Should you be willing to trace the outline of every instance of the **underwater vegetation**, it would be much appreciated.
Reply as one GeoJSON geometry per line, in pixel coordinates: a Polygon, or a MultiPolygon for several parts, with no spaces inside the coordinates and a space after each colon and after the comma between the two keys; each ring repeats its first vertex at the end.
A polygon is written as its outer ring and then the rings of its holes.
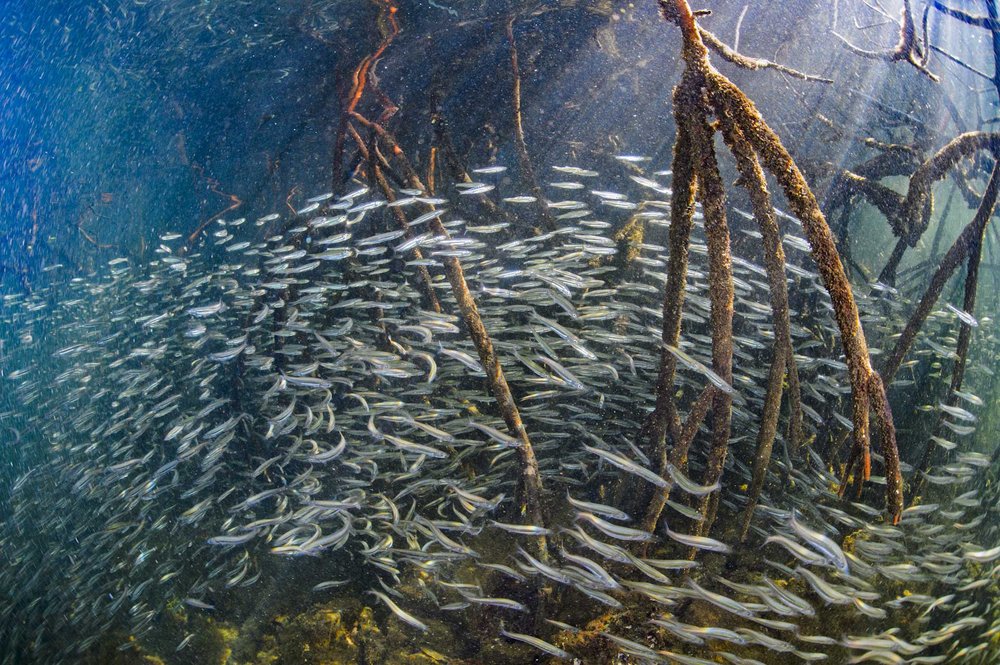
{"type": "MultiPolygon", "coordinates": [[[[258,212],[193,161],[189,167],[221,207],[196,219],[179,219],[130,253],[76,221],[71,227],[90,256],[35,268],[26,260],[63,242],[32,224],[30,250],[7,259],[0,322],[0,663],[733,663],[991,663],[1000,654],[1000,520],[998,516],[997,299],[993,216],[1000,185],[1000,134],[980,127],[938,137],[908,111],[877,103],[889,123],[856,129],[867,156],[851,167],[796,148],[724,68],[829,87],[835,80],[740,52],[740,26],[753,3],[744,4],[731,46],[709,29],[711,13],[681,0],[650,2],[645,18],[679,71],[670,99],[669,160],[622,144],[540,161],[525,114],[521,77],[540,60],[523,27],[569,11],[605,45],[604,22],[625,21],[635,9],[608,2],[503,6],[498,14],[431,2],[438,16],[493,33],[509,83],[507,149],[460,150],[444,98],[428,93],[427,113],[408,115],[378,67],[403,37],[406,5],[377,0],[368,5],[374,40],[341,80],[323,187],[312,193],[296,185],[258,212]],[[886,253],[852,242],[862,212],[886,253]],[[858,254],[880,257],[878,276],[859,262],[858,254]]],[[[982,16],[942,4],[906,2],[894,13],[866,4],[899,42],[886,50],[857,45],[836,2],[828,31],[849,57],[884,64],[931,87],[944,85],[932,51],[961,71],[979,70],[935,41],[930,16],[992,38],[989,60],[1000,67],[1000,26],[992,0],[982,16]]],[[[319,43],[336,43],[325,11],[298,14],[294,25],[319,43]]]]}

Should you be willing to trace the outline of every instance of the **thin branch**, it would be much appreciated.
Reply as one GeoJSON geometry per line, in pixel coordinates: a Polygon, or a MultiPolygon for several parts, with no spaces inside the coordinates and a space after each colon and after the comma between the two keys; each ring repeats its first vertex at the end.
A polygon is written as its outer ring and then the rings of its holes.
{"type": "Polygon", "coordinates": [[[372,68],[399,33],[399,26],[396,16],[398,9],[394,0],[382,0],[375,3],[379,5],[379,17],[376,23],[382,31],[380,43],[373,52],[366,56],[357,66],[352,74],[351,84],[346,103],[341,114],[340,121],[335,141],[333,159],[333,188],[339,187],[342,173],[344,144],[347,133],[347,125],[351,116],[355,112],[367,85],[372,68]]]}
{"type": "MultiPolygon", "coordinates": [[[[86,240],[100,249],[111,249],[113,245],[101,243],[83,228],[86,216],[90,213],[94,213],[94,209],[95,203],[92,202],[78,215],[76,227],[85,240],[86,240]]],[[[38,236],[39,226],[37,213],[37,209],[33,208],[31,216],[33,223],[31,237],[28,244],[28,250],[29,256],[33,254],[36,241],[38,236]]]]}
{"type": "Polygon", "coordinates": [[[926,52],[918,41],[916,35],[916,28],[913,20],[910,0],[904,0],[899,23],[900,29],[899,41],[894,48],[880,51],[866,50],[853,45],[850,41],[836,31],[832,32],[850,52],[865,58],[893,62],[906,61],[934,82],[938,82],[939,78],[926,68],[927,57],[926,52]]]}
{"type": "Polygon", "coordinates": [[[101,243],[84,229],[81,222],[77,227],[78,230],[81,234],[86,240],[100,249],[109,249],[114,247],[114,245],[101,243]]]}
{"type": "MultiPolygon", "coordinates": [[[[669,230],[669,250],[662,312],[663,316],[659,370],[654,390],[655,400],[654,410],[647,418],[640,433],[640,447],[646,440],[646,454],[664,474],[668,460],[667,441],[668,432],[675,450],[680,443],[680,427],[673,395],[673,389],[677,360],[667,347],[677,347],[679,343],[688,266],[688,248],[695,209],[696,182],[690,138],[686,126],[689,119],[680,110],[679,98],[690,93],[690,86],[684,86],[682,82],[673,93],[673,106],[677,129],[673,153],[673,195],[671,199],[671,222],[669,230]]],[[[655,524],[662,509],[662,504],[657,508],[650,507],[647,511],[647,521],[655,524]]]]}
{"type": "MultiPolygon", "coordinates": [[[[464,165],[458,156],[450,136],[447,119],[439,105],[440,101],[432,94],[430,115],[435,141],[440,156],[442,176],[446,170],[456,181],[469,183],[473,182],[464,165]]],[[[516,226],[516,220],[507,209],[499,207],[486,193],[475,196],[491,218],[504,221],[512,228],[516,226]]]]}
{"type": "Polygon", "coordinates": [[[935,45],[931,43],[930,49],[938,53],[947,59],[972,73],[985,79],[992,82],[992,77],[985,73],[966,63],[935,45]]]}
{"type": "Polygon", "coordinates": [[[738,18],[735,28],[733,44],[732,50],[738,52],[742,25],[750,6],[749,2],[744,6],[738,18]]]}
{"type": "Polygon", "coordinates": [[[511,68],[513,79],[512,97],[513,101],[513,113],[515,133],[515,143],[521,167],[522,175],[536,200],[535,203],[538,208],[542,223],[546,230],[554,230],[556,226],[555,220],[545,201],[541,188],[538,183],[527,146],[523,124],[521,106],[521,79],[519,70],[518,53],[514,32],[515,17],[512,16],[507,23],[506,32],[510,45],[511,68]]]}
{"type": "MultiPolygon", "coordinates": [[[[948,392],[944,403],[951,407],[958,406],[958,392],[962,390],[972,333],[972,326],[963,321],[960,325],[959,337],[956,346],[955,357],[952,367],[952,374],[948,392]]],[[[962,310],[972,315],[975,309],[978,284],[987,227],[983,226],[979,236],[974,238],[968,261],[962,310]]],[[[925,446],[924,452],[914,474],[913,487],[911,498],[918,496],[926,480],[926,472],[930,465],[931,459],[938,445],[929,439],[925,446]]],[[[945,413],[941,411],[934,430],[940,431],[945,413]]]]}
{"type": "Polygon", "coordinates": [[[941,12],[966,24],[982,28],[993,31],[1000,31],[1000,21],[984,16],[975,16],[960,10],[951,8],[945,5],[938,0],[934,0],[932,4],[933,8],[941,12]]]}
{"type": "Polygon", "coordinates": [[[699,24],[698,29],[701,37],[709,48],[718,54],[725,60],[742,68],[750,70],[758,70],[771,69],[805,81],[828,83],[833,83],[833,80],[813,75],[807,74],[763,58],[755,58],[743,55],[728,46],[712,33],[699,24]]]}
{"type": "MultiPolygon", "coordinates": [[[[383,172],[377,156],[365,146],[364,141],[353,126],[348,124],[347,129],[364,158],[369,164],[371,178],[381,191],[389,203],[393,203],[397,198],[396,194],[389,184],[383,172]]],[[[433,280],[426,265],[419,265],[418,270],[427,306],[436,313],[442,312],[442,307],[434,289],[433,280]]],[[[409,222],[402,208],[395,205],[392,209],[399,226],[404,230],[404,238],[408,240],[413,239],[413,233],[409,226],[409,222]]],[[[416,246],[409,251],[418,262],[424,258],[420,248],[416,246]]]]}
{"type": "Polygon", "coordinates": [[[200,172],[209,184],[209,189],[214,193],[229,199],[230,205],[202,222],[188,237],[182,253],[189,251],[197,240],[200,235],[210,223],[241,206],[243,202],[239,197],[234,194],[225,192],[220,189],[219,182],[208,176],[196,165],[192,165],[193,169],[200,172]]]}
{"type": "MultiPolygon", "coordinates": [[[[668,462],[678,469],[684,468],[687,462],[688,451],[719,390],[712,385],[708,385],[701,392],[691,408],[676,443],[671,449],[668,462]]],[[[641,528],[649,532],[655,532],[662,511],[670,495],[672,484],[668,483],[662,488],[658,487],[654,493],[643,520],[641,528]]],[[[666,474],[666,467],[662,473],[666,474]]]]}
{"type": "MultiPolygon", "coordinates": [[[[709,123],[707,110],[698,94],[697,99],[702,110],[691,121],[693,151],[696,156],[695,171],[698,184],[698,197],[701,201],[708,252],[710,316],[712,343],[712,370],[726,383],[731,385],[733,381],[733,343],[734,291],[730,239],[726,216],[725,191],[713,143],[714,129],[709,123]]],[[[712,438],[703,479],[704,485],[714,485],[721,479],[727,454],[731,428],[733,396],[731,392],[717,391],[712,404],[712,438]]],[[[699,508],[702,518],[698,528],[698,535],[708,534],[714,520],[719,492],[713,492],[701,498],[699,508]]],[[[690,112],[695,110],[682,108],[681,112],[690,112]]]]}

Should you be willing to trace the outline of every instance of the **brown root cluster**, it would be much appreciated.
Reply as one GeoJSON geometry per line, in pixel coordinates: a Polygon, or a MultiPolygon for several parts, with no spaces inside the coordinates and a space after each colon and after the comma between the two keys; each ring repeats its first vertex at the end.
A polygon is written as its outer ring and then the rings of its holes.
{"type": "MultiPolygon", "coordinates": [[[[995,168],[973,220],[964,228],[941,260],[916,308],[887,358],[882,371],[887,381],[891,382],[913,344],[921,328],[940,296],[947,282],[957,269],[970,255],[975,254],[977,263],[982,250],[982,238],[996,203],[998,185],[995,168]]],[[[946,175],[961,159],[981,150],[989,151],[995,159],[1000,159],[1000,133],[970,132],[955,138],[917,169],[912,178],[904,204],[904,215],[912,220],[907,240],[914,245],[927,227],[933,208],[932,184],[946,175]]]]}
{"type": "MultiPolygon", "coordinates": [[[[776,332],[772,366],[757,445],[749,505],[740,530],[745,534],[766,476],[777,427],[785,375],[796,389],[790,397],[793,445],[800,441],[797,381],[788,331],[788,309],[783,257],[764,172],[771,172],[802,225],[824,284],[830,295],[850,374],[853,409],[853,442],[841,489],[842,493],[856,468],[860,481],[867,480],[871,470],[869,414],[874,409],[885,461],[887,482],[887,511],[893,524],[900,520],[902,509],[902,482],[891,413],[882,379],[872,366],[854,297],[829,227],[808,184],[775,132],[768,126],[752,102],[709,63],[705,36],[686,0],[658,0],[663,18],[681,27],[685,71],[673,97],[677,131],[674,152],[674,190],[667,283],[664,301],[663,345],[676,346],[679,340],[688,249],[695,200],[701,201],[708,243],[713,369],[726,383],[732,381],[732,275],[725,198],[712,136],[718,129],[736,161],[741,183],[750,195],[755,219],[762,234],[776,332]]],[[[731,393],[708,387],[695,404],[682,435],[673,390],[676,359],[664,349],[656,391],[656,405],[644,428],[652,458],[660,462],[665,475],[667,462],[677,465],[687,456],[689,426],[711,413],[712,438],[704,481],[708,485],[720,479],[728,447],[732,405],[731,393]]],[[[656,526],[669,489],[658,490],[643,520],[647,529],[656,526]]],[[[718,499],[705,499],[699,507],[702,517],[698,531],[703,535],[710,531],[718,499]]]]}

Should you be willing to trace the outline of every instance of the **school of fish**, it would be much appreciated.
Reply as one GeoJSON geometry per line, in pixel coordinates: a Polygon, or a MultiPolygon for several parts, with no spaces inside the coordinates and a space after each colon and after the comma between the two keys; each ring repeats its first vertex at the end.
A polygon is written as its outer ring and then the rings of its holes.
{"type": "MultiPolygon", "coordinates": [[[[180,233],[164,233],[152,260],[119,258],[86,276],[53,265],[46,286],[2,296],[0,336],[0,663],[73,663],[116,629],[142,641],[173,602],[193,612],[221,612],[230,594],[250,594],[277,561],[330,571],[311,588],[290,590],[307,604],[348,590],[375,608],[381,622],[402,622],[419,644],[431,617],[458,626],[472,613],[488,611],[496,630],[473,639],[501,639],[524,648],[524,660],[593,662],[564,638],[587,629],[622,663],[991,663],[1000,657],[1000,536],[992,458],[966,445],[987,402],[970,392],[933,399],[948,425],[921,501],[907,508],[898,527],[885,522],[875,487],[862,500],[838,499],[838,473],[816,449],[793,455],[779,432],[770,473],[745,545],[733,533],[746,500],[774,333],[765,272],[758,262],[735,256],[735,366],[732,386],[712,372],[706,249],[698,211],[686,292],[676,388],[684,408],[708,382],[734,395],[733,435],[721,484],[701,485],[709,436],[703,426],[686,465],[661,476],[636,437],[652,406],[659,359],[670,203],[670,171],[647,172],[643,158],[624,154],[615,180],[578,166],[559,166],[546,190],[555,230],[516,234],[509,220],[530,218],[540,201],[516,191],[498,164],[472,172],[480,181],[437,195],[402,188],[390,202],[362,185],[343,197],[324,193],[283,214],[215,222],[190,252],[180,233]],[[509,382],[540,465],[547,524],[527,524],[517,513],[520,439],[505,428],[440,264],[445,257],[458,257],[509,382]],[[649,534],[614,499],[623,478],[652,487],[674,486],[660,529],[649,534]],[[639,253],[622,268],[617,230],[632,219],[646,226],[639,253]],[[699,497],[720,493],[720,515],[710,535],[694,535],[699,497]],[[487,196],[510,218],[464,221],[462,213],[487,196]],[[444,313],[432,312],[422,291],[426,268],[444,313]],[[548,587],[545,621],[532,621],[537,588],[548,587]],[[541,535],[549,540],[548,558],[530,546],[541,535]],[[608,613],[629,619],[586,627],[608,613]],[[394,208],[405,212],[410,229],[397,228],[394,208]],[[433,233],[430,220],[441,220],[449,236],[433,233]]],[[[796,220],[781,213],[792,303],[792,336],[802,387],[807,438],[850,425],[849,386],[829,303],[796,220]]],[[[953,326],[973,320],[978,338],[994,335],[993,320],[940,305],[907,366],[949,361],[953,326]]],[[[875,345],[898,334],[910,305],[891,287],[869,285],[857,293],[864,326],[875,345]]],[[[759,237],[742,212],[733,210],[734,236],[759,237]]],[[[904,476],[915,462],[904,443],[904,476]]]]}

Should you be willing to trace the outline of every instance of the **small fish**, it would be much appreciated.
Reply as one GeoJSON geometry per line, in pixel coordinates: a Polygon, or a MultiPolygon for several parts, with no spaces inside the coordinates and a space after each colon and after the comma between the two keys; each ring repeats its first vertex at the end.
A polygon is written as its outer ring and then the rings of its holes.
{"type": "Polygon", "coordinates": [[[475,195],[484,194],[495,189],[495,185],[481,183],[477,183],[474,187],[463,188],[460,194],[463,195],[475,195]]]}
{"type": "Polygon", "coordinates": [[[845,574],[849,572],[849,565],[842,549],[826,535],[811,529],[800,523],[796,518],[796,511],[793,507],[789,519],[789,525],[795,534],[809,545],[818,551],[836,568],[845,574]]]}
{"type": "Polygon", "coordinates": [[[690,578],[686,580],[687,586],[694,590],[698,596],[715,606],[719,607],[739,616],[750,618],[754,616],[755,612],[744,604],[720,594],[710,591],[706,589],[690,578]]]}
{"type": "Polygon", "coordinates": [[[567,652],[539,638],[525,634],[509,632],[502,628],[499,632],[501,636],[527,644],[540,651],[554,657],[568,660],[573,657],[567,652]]]}
{"type": "Polygon", "coordinates": [[[783,546],[786,550],[802,562],[812,565],[822,565],[826,560],[823,556],[782,535],[770,535],[765,540],[765,544],[776,543],[783,546]]]}
{"type": "Polygon", "coordinates": [[[827,582],[817,575],[805,568],[799,566],[794,570],[799,576],[805,578],[814,591],[827,603],[844,605],[853,603],[852,597],[840,592],[835,589],[827,582]]]}
{"type": "Polygon", "coordinates": [[[967,551],[962,555],[965,559],[979,564],[988,563],[1000,558],[1000,546],[999,546],[985,550],[973,550],[967,551]]]}
{"type": "Polygon", "coordinates": [[[365,592],[375,596],[380,600],[390,609],[390,611],[407,624],[420,630],[426,632],[429,628],[426,624],[403,610],[390,598],[385,594],[381,592],[373,590],[369,590],[365,592]]]}
{"type": "Polygon", "coordinates": [[[526,612],[529,610],[523,604],[511,599],[495,597],[482,597],[466,595],[466,600],[472,603],[496,607],[503,609],[521,612],[526,612]]]}
{"type": "Polygon", "coordinates": [[[591,513],[583,512],[577,512],[577,520],[582,520],[589,523],[610,537],[621,540],[632,541],[648,541],[654,539],[653,535],[648,532],[641,530],[622,526],[611,523],[604,520],[591,513]]]}
{"type": "Polygon", "coordinates": [[[725,393],[730,395],[734,393],[733,387],[715,372],[680,349],[667,344],[663,344],[663,348],[667,350],[679,360],[685,366],[705,376],[713,385],[721,390],[725,393]]]}
{"type": "Polygon", "coordinates": [[[517,551],[527,562],[529,568],[552,580],[565,584],[572,584],[571,579],[562,571],[554,567],[539,561],[528,553],[518,546],[517,551]]]}
{"type": "Polygon", "coordinates": [[[945,420],[942,424],[951,431],[961,436],[972,434],[976,429],[976,427],[972,425],[961,425],[945,420]]]}
{"type": "Polygon", "coordinates": [[[490,438],[502,446],[510,448],[518,448],[523,445],[520,439],[509,435],[495,428],[470,418],[466,421],[469,426],[485,434],[490,438]]]}
{"type": "Polygon", "coordinates": [[[615,192],[599,190],[591,190],[591,194],[600,198],[604,200],[617,201],[625,200],[625,195],[615,192]]]}
{"type": "Polygon", "coordinates": [[[727,545],[717,540],[708,537],[683,534],[672,531],[669,527],[665,526],[664,530],[670,538],[682,544],[698,549],[721,553],[729,553],[732,549],[727,545]]]}
{"type": "Polygon", "coordinates": [[[410,227],[418,226],[425,223],[440,217],[448,210],[445,209],[438,209],[426,213],[408,222],[410,227]]]}
{"type": "Polygon", "coordinates": [[[975,415],[968,411],[959,407],[948,405],[944,403],[939,403],[938,408],[949,415],[956,419],[968,422],[977,422],[978,419],[975,415]]]}
{"type": "Polygon", "coordinates": [[[669,476],[674,483],[684,491],[695,496],[703,496],[712,493],[719,489],[720,485],[718,481],[710,485],[700,485],[692,481],[672,464],[668,463],[666,468],[669,476]]]}
{"type": "Polygon", "coordinates": [[[605,460],[611,464],[627,472],[640,477],[658,487],[666,487],[668,482],[652,471],[641,466],[625,457],[612,452],[592,447],[582,443],[583,449],[605,460]]]}
{"type": "Polygon", "coordinates": [[[208,544],[222,546],[230,547],[247,543],[254,538],[257,534],[256,530],[252,530],[242,534],[234,535],[215,536],[207,540],[208,544]]]}
{"type": "Polygon", "coordinates": [[[979,321],[970,313],[955,307],[949,303],[944,303],[947,309],[957,316],[962,323],[971,327],[979,327],[979,321]]]}
{"type": "Polygon", "coordinates": [[[495,527],[507,532],[519,535],[536,536],[549,535],[552,533],[550,529],[544,527],[533,525],[527,525],[503,523],[491,520],[490,523],[495,527]]]}
{"type": "Polygon", "coordinates": [[[613,507],[601,504],[579,500],[571,496],[567,493],[566,498],[570,505],[580,510],[589,512],[613,519],[624,521],[631,521],[630,516],[625,512],[613,507]]]}
{"type": "Polygon", "coordinates": [[[985,405],[984,401],[978,396],[970,392],[964,392],[956,390],[955,389],[954,394],[960,398],[975,406],[979,406],[981,407],[985,405]]]}
{"type": "Polygon", "coordinates": [[[246,342],[225,351],[213,353],[208,356],[211,360],[224,363],[233,360],[247,349],[246,342]]]}
{"type": "Polygon", "coordinates": [[[579,177],[595,177],[599,175],[596,171],[581,168],[573,166],[553,166],[552,169],[559,172],[579,177]]]}
{"type": "Polygon", "coordinates": [[[685,517],[692,520],[699,521],[701,520],[701,514],[697,509],[680,504],[667,498],[666,504],[674,510],[685,517]]]}

